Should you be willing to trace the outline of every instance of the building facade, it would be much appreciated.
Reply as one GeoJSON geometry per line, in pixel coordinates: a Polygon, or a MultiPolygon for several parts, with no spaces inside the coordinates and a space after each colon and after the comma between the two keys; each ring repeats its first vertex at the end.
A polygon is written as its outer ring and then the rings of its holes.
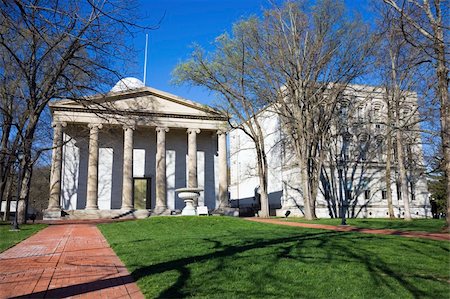
{"type": "MultiPolygon", "coordinates": [[[[326,147],[327,157],[321,172],[316,209],[316,215],[321,218],[340,217],[343,205],[347,217],[376,218],[388,217],[386,168],[387,148],[387,135],[390,130],[387,125],[387,108],[386,95],[378,88],[366,86],[352,86],[351,90],[340,100],[337,116],[338,120],[332,128],[333,134],[326,147]]],[[[266,152],[268,163],[268,192],[271,215],[284,216],[288,210],[291,216],[303,216],[303,201],[300,180],[300,170],[290,142],[291,137],[283,127],[283,121],[279,116],[274,107],[268,107],[257,115],[264,130],[266,152]]],[[[417,104],[417,95],[409,92],[400,105],[397,120],[397,127],[401,128],[402,133],[409,192],[410,212],[413,217],[427,217],[431,215],[427,185],[424,168],[417,104]]],[[[257,210],[259,182],[256,165],[256,154],[252,140],[238,128],[229,132],[230,148],[230,192],[233,205],[239,207],[241,214],[251,215],[257,210]]],[[[398,177],[398,168],[396,162],[395,133],[392,140],[392,173],[390,183],[395,216],[399,218],[404,216],[404,205],[401,199],[398,177]]]]}
{"type": "Polygon", "coordinates": [[[65,215],[70,218],[95,218],[146,217],[151,214],[163,215],[179,212],[184,206],[184,202],[178,198],[175,189],[185,187],[196,187],[203,188],[198,202],[198,206],[207,206],[210,211],[225,211],[228,205],[227,156],[226,135],[227,117],[214,109],[146,86],[136,78],[127,78],[118,82],[108,94],[89,97],[77,100],[65,100],[53,102],[50,106],[53,118],[54,136],[49,205],[43,216],[48,219],[55,219],[65,215]]]}

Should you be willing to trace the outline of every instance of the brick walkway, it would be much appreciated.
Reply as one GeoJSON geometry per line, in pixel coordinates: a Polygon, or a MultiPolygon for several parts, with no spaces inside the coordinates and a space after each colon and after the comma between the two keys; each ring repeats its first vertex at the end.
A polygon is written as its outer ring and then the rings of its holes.
{"type": "Polygon", "coordinates": [[[123,264],[110,247],[96,226],[92,223],[75,224],[51,225],[19,244],[0,254],[0,298],[64,298],[68,297],[79,298],[140,298],[144,297],[123,264]]]}
{"type": "Polygon", "coordinates": [[[369,229],[359,228],[352,226],[337,226],[321,224],[306,223],[294,222],[283,220],[258,218],[254,218],[245,218],[248,220],[258,222],[274,224],[296,227],[301,227],[317,229],[322,229],[338,231],[347,232],[356,232],[370,234],[393,235],[401,236],[405,237],[422,238],[428,239],[450,241],[450,234],[444,233],[431,233],[425,232],[403,231],[387,229],[369,229]]]}

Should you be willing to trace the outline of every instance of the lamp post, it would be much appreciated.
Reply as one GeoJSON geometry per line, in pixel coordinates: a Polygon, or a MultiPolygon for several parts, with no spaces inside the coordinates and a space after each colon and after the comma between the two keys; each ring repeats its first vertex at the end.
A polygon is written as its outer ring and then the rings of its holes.
{"type": "Polygon", "coordinates": [[[17,154],[18,165],[18,174],[17,193],[14,220],[12,224],[12,228],[11,231],[20,231],[19,225],[18,222],[18,208],[20,197],[21,186],[22,180],[22,175],[21,166],[22,160],[24,156],[22,152],[20,150],[17,154]]]}

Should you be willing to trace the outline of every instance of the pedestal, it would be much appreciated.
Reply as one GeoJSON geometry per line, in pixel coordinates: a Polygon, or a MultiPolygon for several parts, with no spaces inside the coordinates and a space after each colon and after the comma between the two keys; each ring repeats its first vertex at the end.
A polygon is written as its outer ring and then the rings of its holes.
{"type": "Polygon", "coordinates": [[[179,198],[184,200],[186,206],[183,209],[181,215],[188,216],[193,216],[197,215],[197,212],[194,203],[199,196],[200,196],[200,192],[204,190],[201,188],[181,188],[175,190],[178,194],[179,198]]]}
{"type": "Polygon", "coordinates": [[[194,200],[190,199],[186,199],[185,201],[184,199],[185,205],[185,206],[182,211],[181,215],[186,216],[193,216],[197,215],[197,213],[196,209],[194,205],[194,200]]]}
{"type": "Polygon", "coordinates": [[[296,201],[292,198],[291,197],[285,198],[284,195],[281,199],[282,206],[281,209],[276,209],[276,216],[279,217],[286,217],[286,212],[289,211],[289,216],[292,217],[304,217],[303,206],[298,205],[296,201]]]}

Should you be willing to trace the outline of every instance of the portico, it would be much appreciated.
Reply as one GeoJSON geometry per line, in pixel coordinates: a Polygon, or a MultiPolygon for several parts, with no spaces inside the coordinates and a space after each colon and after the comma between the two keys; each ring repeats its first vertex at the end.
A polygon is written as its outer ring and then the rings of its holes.
{"type": "Polygon", "coordinates": [[[90,97],[78,101],[66,100],[51,103],[53,119],[54,135],[49,206],[45,214],[45,218],[58,218],[62,210],[73,218],[143,217],[153,214],[161,215],[173,213],[182,208],[183,202],[176,197],[174,189],[185,187],[200,187],[205,189],[198,201],[198,205],[207,206],[210,211],[219,209],[223,212],[229,207],[228,194],[226,133],[227,117],[214,109],[152,88],[141,85],[114,89],[109,94],[90,97]]]}

